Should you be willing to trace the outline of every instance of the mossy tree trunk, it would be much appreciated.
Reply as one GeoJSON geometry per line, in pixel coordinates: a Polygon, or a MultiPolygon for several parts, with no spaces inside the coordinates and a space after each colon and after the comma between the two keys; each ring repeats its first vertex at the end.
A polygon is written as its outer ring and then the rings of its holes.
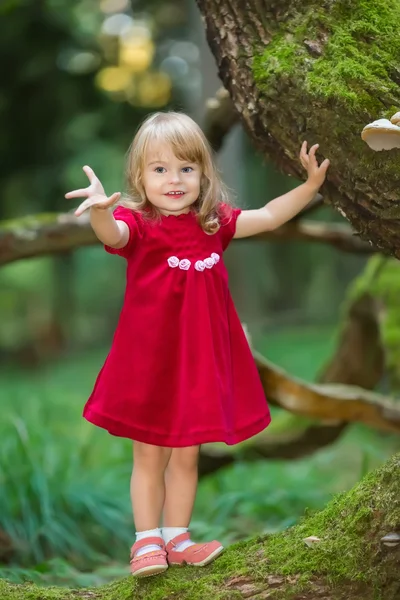
{"type": "Polygon", "coordinates": [[[345,216],[364,239],[400,258],[400,150],[375,153],[359,138],[363,127],[376,118],[389,117],[400,108],[400,35],[400,5],[398,0],[376,0],[372,2],[356,0],[202,0],[197,0],[206,28],[208,41],[217,62],[220,78],[229,92],[244,125],[255,145],[285,172],[299,178],[305,178],[297,157],[302,140],[320,144],[320,155],[331,158],[331,166],[322,193],[327,202],[334,206],[345,216]]]}
{"type": "Polygon", "coordinates": [[[218,600],[250,599],[341,600],[397,600],[400,596],[400,545],[389,547],[382,543],[382,537],[390,533],[400,533],[400,455],[396,455],[376,472],[368,474],[351,492],[335,497],[323,511],[307,517],[301,523],[281,534],[260,537],[230,547],[213,565],[203,569],[170,569],[165,575],[136,583],[129,578],[101,588],[70,591],[58,588],[46,589],[28,585],[22,586],[11,585],[0,581],[0,597],[4,600],[160,600],[218,600]],[[303,541],[313,535],[319,540],[310,547],[303,541]]]}

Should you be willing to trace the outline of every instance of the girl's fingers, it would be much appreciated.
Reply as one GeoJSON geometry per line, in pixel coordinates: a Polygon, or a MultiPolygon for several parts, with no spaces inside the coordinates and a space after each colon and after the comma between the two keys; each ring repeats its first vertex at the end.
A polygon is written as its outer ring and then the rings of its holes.
{"type": "Polygon", "coordinates": [[[330,164],[330,163],[329,159],[326,159],[321,163],[320,168],[323,172],[326,172],[330,164]]]}
{"type": "Polygon", "coordinates": [[[121,193],[117,192],[115,193],[113,193],[108,199],[108,200],[107,204],[110,205],[115,204],[113,203],[117,202],[121,195],[121,193]]]}
{"type": "Polygon", "coordinates": [[[84,201],[75,211],[75,215],[79,216],[88,209],[93,206],[102,209],[108,208],[117,202],[121,195],[119,192],[113,194],[108,198],[104,197],[102,198],[98,196],[97,199],[90,198],[84,201]]]}
{"type": "Polygon", "coordinates": [[[85,212],[92,204],[90,200],[87,200],[85,201],[79,205],[80,206],[76,209],[74,214],[77,216],[79,216],[85,212]]]}
{"type": "Polygon", "coordinates": [[[300,154],[300,161],[302,165],[305,170],[308,170],[309,160],[309,158],[307,152],[307,140],[302,143],[300,154]]]}
{"type": "Polygon", "coordinates": [[[319,148],[319,144],[315,144],[310,148],[309,155],[309,156],[311,160],[316,159],[315,155],[318,148],[319,148]]]}
{"type": "Polygon", "coordinates": [[[307,143],[305,140],[302,144],[300,154],[300,159],[301,161],[306,159],[307,157],[307,143]]]}
{"type": "Polygon", "coordinates": [[[120,197],[121,195],[118,191],[117,193],[113,193],[110,197],[104,199],[104,201],[96,203],[99,207],[100,208],[106,208],[110,207],[116,203],[120,197]]]}
{"type": "Polygon", "coordinates": [[[84,188],[86,189],[82,189],[74,190],[65,194],[65,198],[71,199],[70,198],[84,197],[88,197],[89,191],[88,193],[88,188],[84,188]]]}
{"type": "Polygon", "coordinates": [[[309,165],[311,169],[317,169],[318,167],[318,162],[315,154],[319,146],[319,144],[316,144],[312,146],[309,153],[309,165]]]}
{"type": "Polygon", "coordinates": [[[96,178],[94,171],[89,166],[85,165],[83,168],[83,170],[87,176],[91,184],[93,183],[96,178]]]}

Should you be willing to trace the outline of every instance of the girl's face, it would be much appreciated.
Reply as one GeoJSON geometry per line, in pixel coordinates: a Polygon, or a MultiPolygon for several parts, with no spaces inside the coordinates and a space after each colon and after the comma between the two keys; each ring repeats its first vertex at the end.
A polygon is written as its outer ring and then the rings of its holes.
{"type": "Polygon", "coordinates": [[[198,164],[180,160],[174,154],[169,144],[157,144],[151,143],[145,157],[142,180],[147,198],[151,204],[158,208],[162,215],[177,215],[189,212],[191,205],[199,198],[202,172],[198,164]]]}

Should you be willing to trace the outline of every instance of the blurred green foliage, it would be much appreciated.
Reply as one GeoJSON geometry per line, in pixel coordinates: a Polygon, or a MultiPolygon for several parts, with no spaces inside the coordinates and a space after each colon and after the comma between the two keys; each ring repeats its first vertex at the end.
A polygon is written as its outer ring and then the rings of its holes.
{"type": "MultiPolygon", "coordinates": [[[[129,481],[131,466],[131,442],[110,436],[81,419],[81,410],[106,353],[105,349],[56,363],[50,368],[22,376],[20,371],[7,370],[0,374],[0,388],[6,391],[0,430],[0,502],[1,506],[0,529],[12,537],[14,550],[0,574],[18,581],[30,579],[63,585],[84,585],[101,582],[119,575],[127,560],[134,533],[129,498],[129,481]]],[[[397,437],[354,426],[334,445],[298,462],[262,461],[247,464],[240,461],[201,481],[192,525],[193,534],[199,540],[216,537],[226,544],[262,532],[278,531],[295,523],[304,511],[321,508],[334,493],[347,489],[367,471],[380,463],[400,446],[397,437]]],[[[302,374],[304,348],[292,343],[290,332],[286,330],[280,344],[275,344],[274,353],[280,352],[290,370],[302,374]],[[286,348],[293,348],[289,356],[286,348]]],[[[326,332],[307,346],[313,355],[323,357],[331,332],[326,332]]],[[[292,331],[293,339],[297,339],[301,332],[292,331]]],[[[275,411],[277,420],[281,411],[275,411]]]]}
{"type": "MultiPolygon", "coordinates": [[[[109,191],[121,189],[123,184],[124,156],[139,123],[152,107],[133,105],[114,94],[107,94],[95,84],[97,73],[104,67],[118,64],[118,36],[110,34],[115,28],[115,18],[133,23],[141,19],[146,22],[157,47],[153,63],[148,72],[156,71],[163,57],[158,51],[167,54],[176,35],[184,38],[187,26],[187,13],[184,0],[169,2],[137,0],[132,8],[131,2],[101,2],[97,0],[11,0],[0,3],[0,20],[2,32],[0,39],[0,57],[6,68],[2,75],[0,98],[0,155],[0,182],[2,193],[0,218],[24,215],[34,212],[53,210],[67,210],[73,207],[64,200],[65,191],[84,185],[85,179],[80,167],[88,163],[98,172],[109,191]],[[114,17],[114,26],[105,34],[102,28],[106,20],[114,17]]],[[[176,85],[171,100],[176,103],[184,103],[181,90],[176,85]]]]}

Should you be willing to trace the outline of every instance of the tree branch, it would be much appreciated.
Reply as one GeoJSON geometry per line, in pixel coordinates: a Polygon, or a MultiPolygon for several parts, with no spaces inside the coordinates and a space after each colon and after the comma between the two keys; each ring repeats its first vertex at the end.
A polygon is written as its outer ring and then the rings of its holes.
{"type": "Polygon", "coordinates": [[[366,390],[360,387],[336,383],[332,384],[310,384],[291,376],[258,353],[254,353],[255,360],[260,374],[266,397],[270,403],[281,407],[293,413],[334,423],[349,422],[360,422],[375,428],[400,434],[400,408],[383,396],[366,390]]]}
{"type": "Polygon", "coordinates": [[[289,222],[275,230],[262,233],[249,239],[258,239],[278,241],[295,240],[327,244],[332,246],[342,251],[361,254],[372,254],[380,251],[362,240],[345,224],[337,223],[329,223],[313,221],[298,221],[296,222],[289,222]]]}
{"type": "Polygon", "coordinates": [[[316,212],[319,208],[323,206],[324,204],[323,196],[319,193],[317,193],[313,200],[302,210],[296,215],[292,218],[290,222],[293,223],[298,221],[304,218],[304,216],[308,216],[316,212]]]}
{"type": "Polygon", "coordinates": [[[199,476],[203,477],[211,474],[235,462],[239,459],[249,462],[262,459],[279,460],[297,459],[312,454],[317,451],[332,444],[347,426],[347,423],[330,425],[312,424],[292,432],[282,432],[277,435],[271,434],[268,430],[240,445],[240,452],[227,450],[223,446],[206,445],[202,446],[199,461],[199,476]]]}
{"type": "Polygon", "coordinates": [[[69,213],[45,213],[0,223],[0,266],[22,259],[59,253],[76,249],[80,247],[92,245],[98,242],[88,220],[85,216],[78,218],[69,213]]]}
{"type": "MultiPolygon", "coordinates": [[[[34,257],[70,251],[81,247],[99,243],[86,216],[78,218],[69,213],[53,214],[40,214],[10,221],[6,221],[0,224],[0,266],[19,260],[34,257]]],[[[355,253],[370,254],[377,250],[353,234],[348,226],[343,224],[331,224],[320,222],[301,222],[289,223],[273,231],[266,232],[252,238],[246,238],[247,241],[257,239],[277,241],[296,240],[328,244],[342,251],[355,253]]]]}

